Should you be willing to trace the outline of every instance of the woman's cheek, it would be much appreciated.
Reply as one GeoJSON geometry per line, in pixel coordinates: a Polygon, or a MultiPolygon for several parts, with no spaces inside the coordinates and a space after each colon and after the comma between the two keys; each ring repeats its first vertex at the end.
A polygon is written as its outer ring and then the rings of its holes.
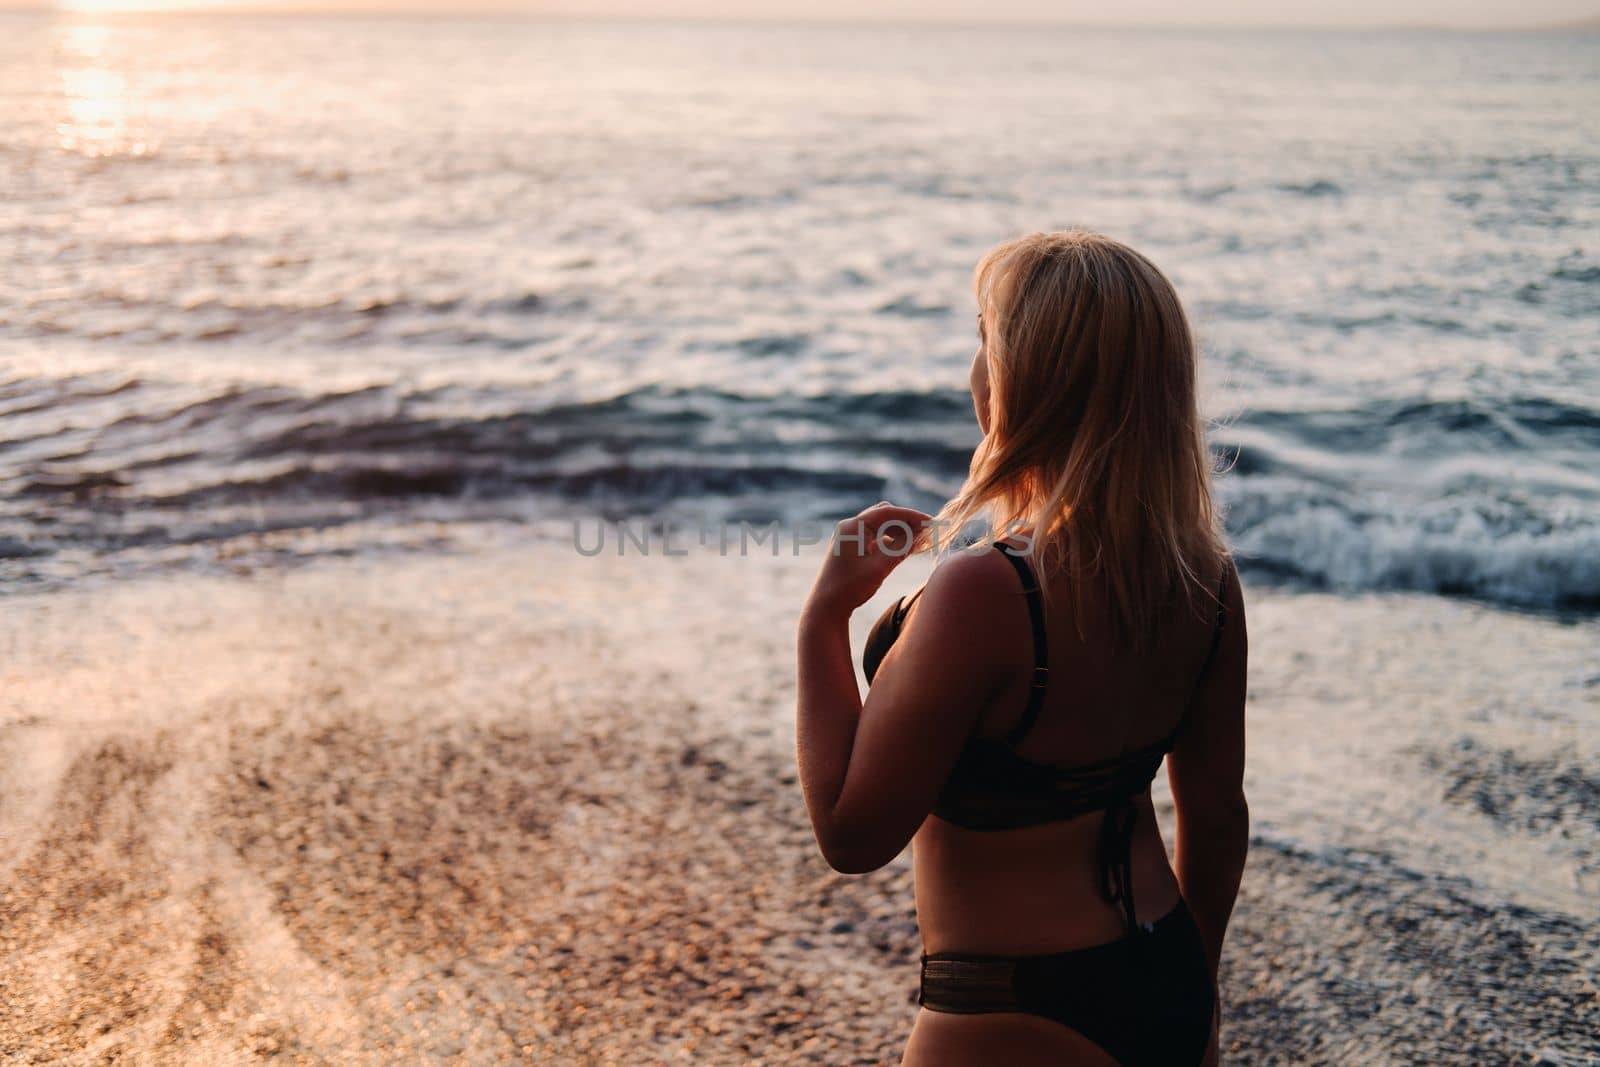
{"type": "Polygon", "coordinates": [[[969,378],[975,413],[981,432],[987,435],[989,428],[989,416],[990,390],[986,363],[981,348],[973,362],[969,378]]]}

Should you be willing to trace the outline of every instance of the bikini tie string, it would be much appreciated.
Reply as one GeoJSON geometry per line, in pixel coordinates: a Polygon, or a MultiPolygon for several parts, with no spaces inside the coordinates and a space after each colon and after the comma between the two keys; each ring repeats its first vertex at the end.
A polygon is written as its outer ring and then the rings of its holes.
{"type": "Polygon", "coordinates": [[[1106,809],[1101,826],[1099,845],[1102,875],[1102,894],[1109,903],[1121,903],[1129,935],[1135,934],[1142,929],[1137,922],[1131,866],[1131,839],[1136,817],[1136,808],[1131,797],[1125,796],[1106,809]]]}

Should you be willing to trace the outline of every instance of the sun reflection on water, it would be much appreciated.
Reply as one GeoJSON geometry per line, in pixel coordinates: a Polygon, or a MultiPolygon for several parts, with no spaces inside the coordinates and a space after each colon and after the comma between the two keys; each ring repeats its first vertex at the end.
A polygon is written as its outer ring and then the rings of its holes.
{"type": "Polygon", "coordinates": [[[123,156],[141,157],[150,153],[151,145],[131,123],[129,109],[129,82],[114,66],[110,50],[112,27],[92,22],[68,22],[61,27],[58,49],[62,59],[59,71],[64,112],[56,127],[59,145],[63,150],[93,157],[123,156]]]}

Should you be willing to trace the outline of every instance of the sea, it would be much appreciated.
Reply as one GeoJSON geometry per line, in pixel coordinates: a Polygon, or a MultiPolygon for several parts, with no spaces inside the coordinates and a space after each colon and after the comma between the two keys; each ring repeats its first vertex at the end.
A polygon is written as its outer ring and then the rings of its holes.
{"type": "Polygon", "coordinates": [[[0,15],[0,587],[10,592],[128,575],[452,544],[459,532],[553,522],[686,516],[726,523],[835,519],[882,498],[932,508],[959,487],[978,436],[964,382],[975,341],[972,266],[991,245],[1026,231],[1089,226],[1140,248],[1171,276],[1195,323],[1228,531],[1249,581],[1340,592],[1406,591],[1586,617],[1600,611],[1600,36],[1575,33],[1321,32],[130,14],[66,12],[0,15]]]}

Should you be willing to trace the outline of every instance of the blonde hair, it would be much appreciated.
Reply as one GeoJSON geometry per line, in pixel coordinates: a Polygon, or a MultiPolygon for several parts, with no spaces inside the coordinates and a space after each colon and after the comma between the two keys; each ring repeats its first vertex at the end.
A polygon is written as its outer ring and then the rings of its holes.
{"type": "Polygon", "coordinates": [[[963,527],[985,515],[988,531],[1025,526],[1031,532],[1034,567],[1042,586],[1054,574],[1067,573],[1078,627],[1084,631],[1086,592],[1097,585],[1104,590],[1118,637],[1137,646],[1150,641],[1178,592],[1191,604],[1216,604],[1207,575],[1227,553],[1209,480],[1213,465],[1197,406],[1197,353],[1182,305],[1167,278],[1143,255],[1105,236],[1076,230],[1026,235],[991,250],[975,268],[975,287],[985,331],[990,388],[989,431],[973,456],[967,481],[938,517],[951,527],[963,527]]]}

